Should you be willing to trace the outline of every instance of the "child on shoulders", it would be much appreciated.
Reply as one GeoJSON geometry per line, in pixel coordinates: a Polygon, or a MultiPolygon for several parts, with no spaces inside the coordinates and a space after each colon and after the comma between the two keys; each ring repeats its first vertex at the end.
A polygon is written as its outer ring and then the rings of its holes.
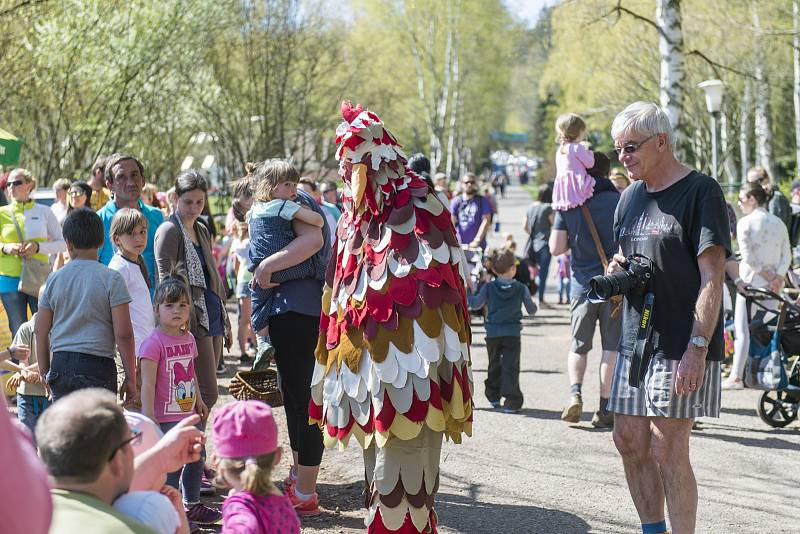
{"type": "Polygon", "coordinates": [[[552,208],[556,210],[563,211],[583,205],[594,194],[595,180],[587,171],[594,163],[594,154],[581,143],[586,131],[586,125],[580,116],[570,113],[558,117],[556,123],[556,132],[558,141],[560,145],[556,155],[556,176],[554,184],[552,208]]]}

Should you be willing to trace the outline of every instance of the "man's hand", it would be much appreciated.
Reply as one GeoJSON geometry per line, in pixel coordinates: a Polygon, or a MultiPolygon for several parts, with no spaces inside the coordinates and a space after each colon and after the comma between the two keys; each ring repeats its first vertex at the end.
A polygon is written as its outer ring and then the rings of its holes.
{"type": "Polygon", "coordinates": [[[628,261],[626,257],[620,254],[614,254],[611,262],[609,262],[608,268],[606,273],[607,275],[615,273],[624,271],[626,269],[622,266],[628,263],[628,261]]]}
{"type": "Polygon", "coordinates": [[[688,395],[696,391],[702,386],[704,378],[706,359],[708,349],[703,347],[698,347],[690,343],[683,355],[678,366],[675,377],[675,392],[679,395],[688,395]]]}
{"type": "Polygon", "coordinates": [[[127,375],[124,380],[122,385],[119,390],[119,396],[120,398],[125,404],[136,401],[137,393],[135,381],[131,380],[127,375]]]}
{"type": "Polygon", "coordinates": [[[9,348],[10,356],[22,362],[27,362],[29,358],[30,350],[27,345],[11,345],[9,348]]]}
{"type": "Polygon", "coordinates": [[[20,372],[15,372],[7,381],[7,387],[12,390],[16,390],[19,386],[22,380],[22,376],[21,376],[20,372]]]}
{"type": "Polygon", "coordinates": [[[3,245],[3,250],[6,255],[19,255],[23,245],[22,243],[11,243],[3,245]]]}
{"type": "Polygon", "coordinates": [[[30,242],[24,243],[20,249],[19,254],[22,258],[26,259],[30,259],[33,255],[37,253],[39,249],[38,243],[32,241],[30,242]]]}
{"type": "Polygon", "coordinates": [[[205,440],[204,434],[194,426],[200,422],[200,416],[195,414],[182,420],[163,436],[151,450],[156,454],[162,469],[164,473],[174,472],[186,464],[198,461],[201,456],[202,447],[205,440]]]}
{"type": "Polygon", "coordinates": [[[261,263],[256,269],[253,274],[254,274],[253,279],[251,283],[251,288],[255,289],[255,288],[259,287],[263,289],[267,289],[272,288],[279,285],[271,282],[271,272],[266,271],[266,269],[262,268],[263,263],[261,263]]]}
{"type": "Polygon", "coordinates": [[[38,384],[42,383],[42,377],[37,371],[33,370],[23,369],[21,372],[21,376],[24,381],[33,384],[38,384]]]}

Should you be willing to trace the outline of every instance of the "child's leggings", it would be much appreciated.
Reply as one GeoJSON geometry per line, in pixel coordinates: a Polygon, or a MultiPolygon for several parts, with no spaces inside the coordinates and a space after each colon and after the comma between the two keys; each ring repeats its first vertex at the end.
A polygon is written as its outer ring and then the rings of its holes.
{"type": "MultiPolygon", "coordinates": [[[[195,462],[184,465],[182,468],[168,474],[166,484],[182,491],[183,499],[185,503],[191,505],[200,502],[200,493],[204,462],[203,458],[195,462]]],[[[159,425],[164,434],[177,425],[179,422],[166,422],[159,425]]],[[[199,424],[195,427],[202,431],[203,427],[199,424]]]]}

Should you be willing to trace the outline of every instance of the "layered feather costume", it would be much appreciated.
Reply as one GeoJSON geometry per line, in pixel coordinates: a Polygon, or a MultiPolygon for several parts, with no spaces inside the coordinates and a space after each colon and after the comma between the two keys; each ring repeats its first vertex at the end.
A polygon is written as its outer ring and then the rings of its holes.
{"type": "Polygon", "coordinates": [[[339,220],[333,254],[327,272],[309,411],[311,421],[321,425],[327,446],[346,447],[352,435],[364,449],[368,515],[366,521],[369,533],[411,533],[436,532],[436,515],[432,508],[439,481],[439,460],[443,436],[459,444],[463,434],[471,435],[473,415],[469,319],[460,263],[462,256],[448,210],[422,178],[408,169],[399,144],[375,114],[346,102],[342,106],[343,123],[336,129],[337,157],[343,188],[344,213],[339,220]]]}

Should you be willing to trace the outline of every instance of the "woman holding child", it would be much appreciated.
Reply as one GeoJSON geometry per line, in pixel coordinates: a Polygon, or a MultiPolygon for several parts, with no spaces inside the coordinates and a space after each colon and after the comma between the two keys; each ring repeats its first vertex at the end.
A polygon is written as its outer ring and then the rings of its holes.
{"type": "Polygon", "coordinates": [[[188,170],[177,176],[175,188],[177,199],[174,213],[158,228],[155,238],[155,253],[158,281],[166,278],[179,263],[189,283],[193,304],[189,321],[189,329],[196,339],[198,355],[195,361],[196,374],[202,398],[210,410],[216,402],[218,395],[216,368],[221,359],[223,339],[229,348],[231,341],[231,330],[224,304],[225,293],[213,255],[211,237],[205,226],[198,220],[202,213],[208,187],[205,179],[198,171],[188,170]]]}

